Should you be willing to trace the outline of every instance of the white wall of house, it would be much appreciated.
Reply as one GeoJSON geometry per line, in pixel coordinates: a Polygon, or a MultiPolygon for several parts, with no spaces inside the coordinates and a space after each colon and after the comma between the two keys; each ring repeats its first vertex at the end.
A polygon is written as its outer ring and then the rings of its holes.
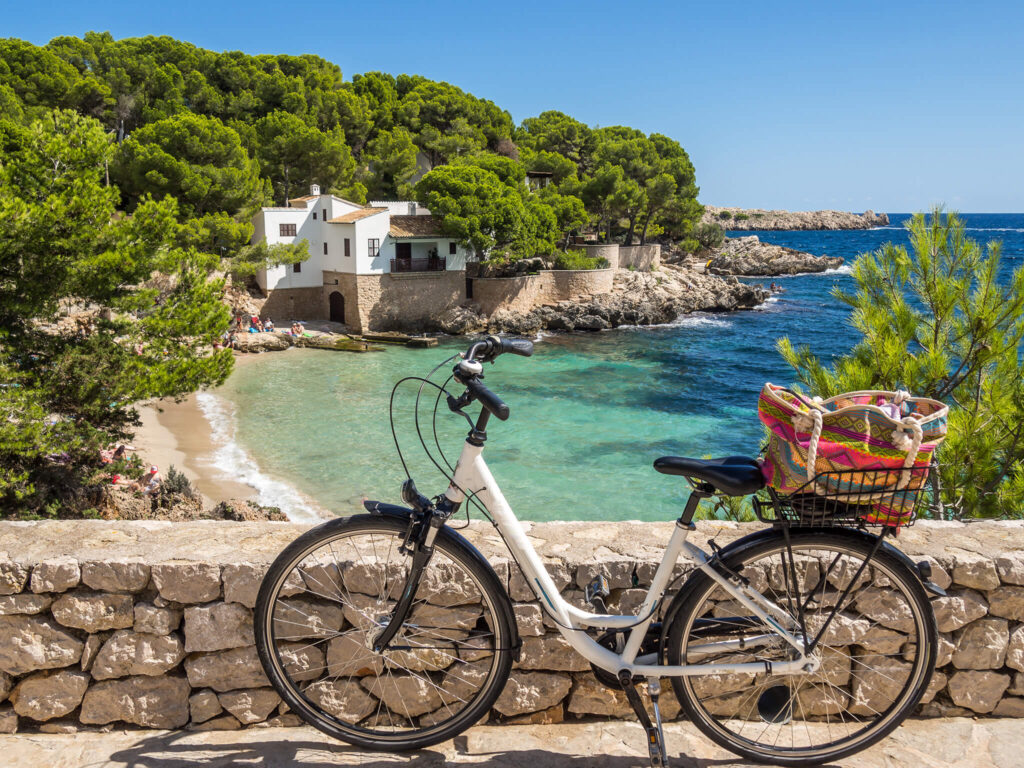
{"type": "Polygon", "coordinates": [[[370,201],[369,205],[372,207],[383,207],[388,208],[390,214],[398,216],[415,215],[430,215],[430,210],[414,201],[406,201],[370,201]]]}

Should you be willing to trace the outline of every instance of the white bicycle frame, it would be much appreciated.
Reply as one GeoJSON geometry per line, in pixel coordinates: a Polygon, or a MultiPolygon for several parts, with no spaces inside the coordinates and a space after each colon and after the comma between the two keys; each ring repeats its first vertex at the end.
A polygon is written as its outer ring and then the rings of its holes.
{"type": "Polygon", "coordinates": [[[637,615],[611,615],[590,613],[568,603],[562,597],[482,457],[483,446],[466,441],[454,472],[452,484],[444,495],[453,502],[462,503],[465,499],[464,490],[475,495],[485,506],[545,611],[551,615],[564,639],[589,662],[614,674],[626,669],[631,675],[651,678],[721,674],[756,674],[766,672],[781,675],[813,672],[818,666],[818,658],[805,655],[802,639],[793,633],[793,618],[771,601],[739,580],[730,581],[709,564],[709,554],[687,540],[691,527],[678,522],[637,615]],[[774,632],[736,640],[719,641],[687,648],[688,652],[701,654],[770,644],[780,637],[797,651],[797,657],[789,661],[713,664],[659,665],[655,654],[637,655],[671,577],[674,565],[683,551],[698,567],[774,632]],[[622,654],[604,647],[582,630],[588,628],[629,631],[622,654]]]}

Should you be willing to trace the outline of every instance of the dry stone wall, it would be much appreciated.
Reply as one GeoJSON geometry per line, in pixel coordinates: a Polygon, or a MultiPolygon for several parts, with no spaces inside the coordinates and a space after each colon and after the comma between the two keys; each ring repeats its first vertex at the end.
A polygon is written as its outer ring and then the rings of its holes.
{"type": "MultiPolygon", "coordinates": [[[[182,523],[79,521],[71,522],[0,523],[0,731],[59,731],[132,725],[149,728],[234,729],[253,726],[299,724],[267,682],[255,651],[252,612],[262,576],[274,555],[306,527],[287,523],[234,523],[214,521],[182,523]]],[[[1024,717],[1024,525],[1018,523],[920,524],[903,532],[898,543],[911,556],[931,562],[934,580],[949,593],[932,599],[940,634],[938,671],[919,714],[926,716],[969,715],[1024,717]]],[[[603,687],[548,620],[490,526],[473,524],[467,535],[492,562],[513,601],[523,647],[507,687],[489,716],[492,722],[553,724],[575,716],[632,717],[624,695],[603,687]]],[[[671,528],[671,523],[527,523],[530,535],[566,599],[582,606],[582,587],[600,572],[610,580],[612,610],[636,611],[671,528]]],[[[701,523],[693,539],[703,547],[710,538],[723,545],[755,529],[751,524],[701,523]]],[[[665,716],[678,717],[680,708],[666,685],[665,716]]]]}

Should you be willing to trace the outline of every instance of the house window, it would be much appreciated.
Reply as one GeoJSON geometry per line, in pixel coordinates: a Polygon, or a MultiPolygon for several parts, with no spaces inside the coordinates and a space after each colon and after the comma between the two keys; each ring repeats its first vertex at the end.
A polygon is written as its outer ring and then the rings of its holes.
{"type": "Polygon", "coordinates": [[[312,216],[313,220],[317,220],[317,212],[314,211],[312,216]]]}
{"type": "Polygon", "coordinates": [[[457,251],[457,247],[456,243],[453,241],[449,243],[449,255],[455,255],[457,251]]]}
{"type": "Polygon", "coordinates": [[[328,254],[328,245],[325,241],[323,244],[323,254],[326,255],[328,254]]]}
{"type": "Polygon", "coordinates": [[[323,211],[323,219],[324,221],[328,221],[328,213],[326,207],[323,211]]]}
{"type": "Polygon", "coordinates": [[[293,273],[297,274],[301,273],[301,263],[298,262],[293,264],[293,273]]]}
{"type": "Polygon", "coordinates": [[[345,237],[344,242],[344,257],[351,257],[350,246],[350,239],[345,237]]]}
{"type": "Polygon", "coordinates": [[[368,241],[368,248],[370,258],[377,256],[379,252],[380,240],[375,238],[369,238],[368,241]]]}
{"type": "Polygon", "coordinates": [[[282,237],[291,237],[296,235],[296,224],[293,223],[289,224],[285,224],[283,223],[279,225],[279,235],[282,237]]]}

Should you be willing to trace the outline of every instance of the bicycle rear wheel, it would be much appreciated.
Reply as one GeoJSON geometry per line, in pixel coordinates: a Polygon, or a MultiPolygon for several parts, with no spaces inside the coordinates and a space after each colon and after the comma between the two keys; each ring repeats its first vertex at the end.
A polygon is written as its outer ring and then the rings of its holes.
{"type": "Polygon", "coordinates": [[[373,514],[333,520],[303,534],[279,555],[263,580],[255,609],[255,630],[258,653],[269,679],[287,705],[307,723],[339,739],[365,748],[389,750],[417,749],[450,739],[482,718],[500,694],[510,672],[513,637],[508,599],[492,570],[446,530],[436,538],[434,554],[424,571],[407,620],[384,652],[372,651],[373,641],[387,622],[406,584],[412,557],[400,551],[407,529],[407,521],[373,514]]]}
{"type": "MultiPolygon", "coordinates": [[[[812,765],[843,758],[866,748],[892,731],[917,705],[930,682],[936,655],[937,637],[933,613],[919,580],[900,559],[880,548],[870,558],[873,540],[840,532],[792,530],[788,549],[782,533],[725,556],[724,565],[750,580],[751,586],[791,616],[793,631],[808,642],[817,638],[818,671],[785,676],[768,672],[673,678],[672,683],[683,708],[694,724],[716,743],[750,759],[784,765],[812,765]]],[[[669,629],[666,652],[668,664],[779,662],[799,657],[794,649],[705,574],[697,572],[683,589],[686,596],[669,629]],[[714,647],[716,642],[739,639],[744,643],[714,647]]]]}

